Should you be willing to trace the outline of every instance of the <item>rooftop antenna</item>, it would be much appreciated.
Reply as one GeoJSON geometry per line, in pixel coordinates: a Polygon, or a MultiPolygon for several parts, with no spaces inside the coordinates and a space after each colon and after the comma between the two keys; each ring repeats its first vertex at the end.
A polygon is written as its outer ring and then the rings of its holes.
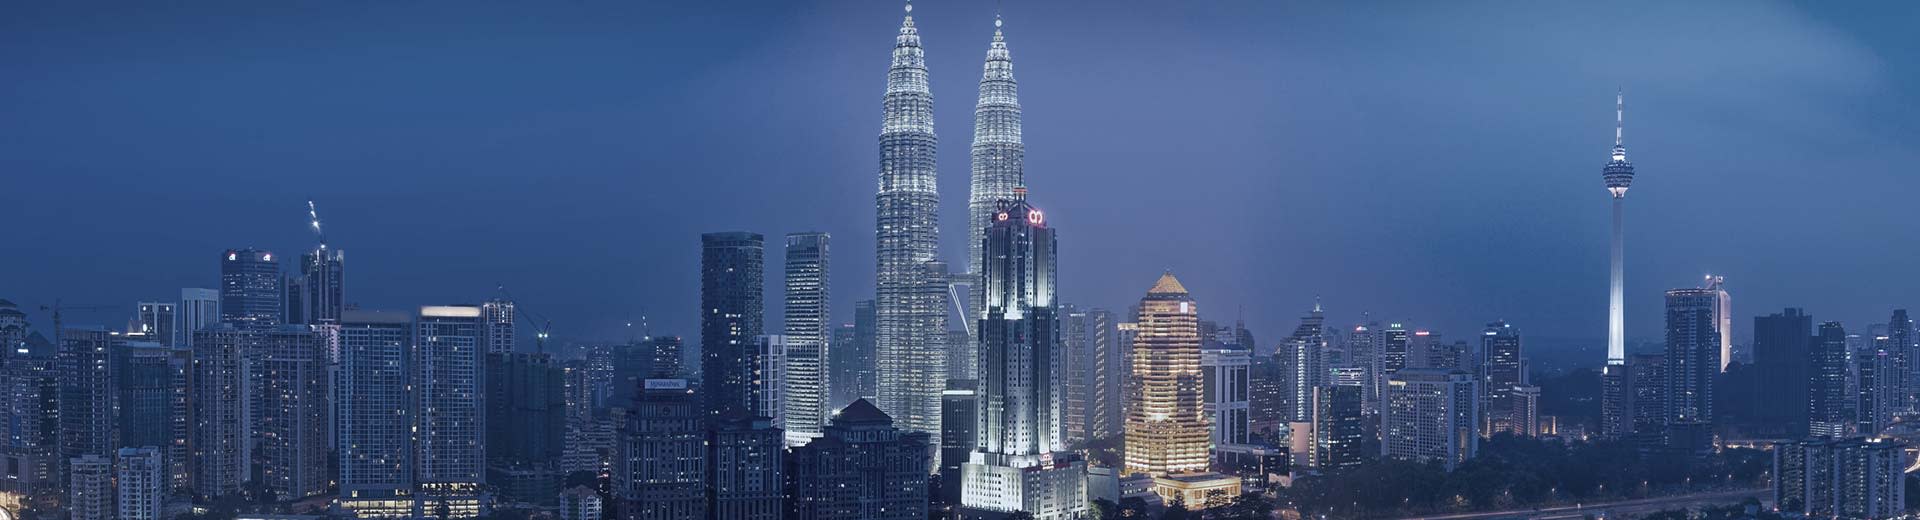
{"type": "Polygon", "coordinates": [[[317,214],[317,210],[314,201],[310,199],[307,203],[309,209],[310,227],[316,235],[319,241],[319,249],[326,250],[327,244],[322,228],[321,222],[317,214]]]}

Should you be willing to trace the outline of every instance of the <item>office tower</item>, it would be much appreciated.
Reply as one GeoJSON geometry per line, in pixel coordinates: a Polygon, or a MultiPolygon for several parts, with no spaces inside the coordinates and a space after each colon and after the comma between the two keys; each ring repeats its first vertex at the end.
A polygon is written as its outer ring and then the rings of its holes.
{"type": "Polygon", "coordinates": [[[221,265],[220,306],[222,322],[245,326],[251,325],[266,326],[278,325],[282,319],[283,288],[278,265],[272,252],[250,249],[226,250],[221,265]]]}
{"type": "Polygon", "coordinates": [[[1666,308],[1667,415],[1670,422],[1711,424],[1713,417],[1713,381],[1719,370],[1719,347],[1720,335],[1716,313],[1719,302],[1717,292],[1705,289],[1675,289],[1667,291],[1666,308]]]}
{"type": "Polygon", "coordinates": [[[1016,189],[1011,199],[1001,202],[984,234],[983,254],[987,257],[979,278],[984,290],[984,305],[977,308],[978,407],[976,448],[963,469],[963,507],[998,512],[1025,511],[1040,519],[1075,518],[1086,512],[1085,462],[1066,450],[1064,393],[1067,385],[1056,295],[1057,247],[1055,231],[1047,226],[1043,212],[1026,203],[1024,189],[1016,189]]]}
{"type": "Polygon", "coordinates": [[[566,394],[566,371],[545,353],[513,353],[497,352],[487,354],[486,391],[486,431],[487,483],[498,491],[498,500],[508,503],[541,506],[552,506],[560,490],[558,486],[563,475],[559,473],[568,422],[568,398],[566,394]]]}
{"type": "Polygon", "coordinates": [[[601,468],[600,453],[589,440],[592,431],[596,428],[595,413],[596,407],[595,384],[588,361],[576,359],[561,363],[564,400],[564,418],[562,448],[559,466],[559,475],[567,475],[581,471],[598,473],[601,468]]]}
{"type": "Polygon", "coordinates": [[[962,502],[963,472],[978,439],[976,432],[978,427],[979,407],[977,380],[950,380],[942,398],[942,428],[939,473],[941,496],[937,497],[944,506],[949,509],[958,507],[962,502]]]}
{"type": "Polygon", "coordinates": [[[60,369],[55,359],[44,354],[32,355],[17,352],[12,356],[0,361],[0,493],[10,493],[21,496],[43,496],[66,487],[57,474],[61,461],[59,453],[60,369]]]}
{"type": "Polygon", "coordinates": [[[711,431],[708,443],[709,507],[715,518],[747,520],[780,520],[784,512],[783,464],[784,434],[765,417],[724,419],[711,431]]]}
{"type": "Polygon", "coordinates": [[[962,329],[953,329],[946,332],[944,346],[942,350],[945,354],[945,378],[950,379],[973,379],[977,377],[978,371],[978,356],[973,345],[970,332],[962,329]]]}
{"type": "Polygon", "coordinates": [[[1379,323],[1371,322],[1355,325],[1351,334],[1345,337],[1344,348],[1346,360],[1345,367],[1360,369],[1364,378],[1362,400],[1363,412],[1370,415],[1378,413],[1380,393],[1385,379],[1379,373],[1384,367],[1380,349],[1383,345],[1380,341],[1382,337],[1382,328],[1379,323]]]}
{"type": "Polygon", "coordinates": [[[0,298],[0,367],[10,357],[23,352],[29,333],[29,324],[24,313],[19,310],[17,305],[10,301],[0,298]]]}
{"type": "Polygon", "coordinates": [[[140,448],[122,448],[118,450],[115,470],[117,494],[116,507],[118,520],[161,520],[167,482],[166,465],[160,448],[148,446],[140,448]]]}
{"type": "Polygon", "coordinates": [[[617,502],[618,517],[624,520],[698,520],[707,518],[707,475],[709,462],[704,427],[707,414],[700,399],[689,390],[685,380],[674,378],[645,379],[621,430],[612,471],[612,495],[617,502]]]}
{"type": "Polygon", "coordinates": [[[1642,444],[1659,444],[1669,423],[1667,390],[1669,365],[1664,354],[1634,354],[1622,372],[1625,396],[1627,421],[1621,437],[1636,436],[1642,444]]]}
{"type": "Polygon", "coordinates": [[[1628,433],[1625,428],[1630,421],[1633,406],[1630,402],[1624,335],[1623,202],[1634,176],[1634,167],[1627,160],[1623,143],[1624,97],[1623,92],[1617,96],[1616,117],[1616,141],[1611,154],[1611,160],[1603,167],[1603,179],[1612,200],[1612,212],[1607,358],[1602,374],[1602,431],[1604,437],[1617,438],[1628,433]]]}
{"type": "Polygon", "coordinates": [[[339,322],[345,309],[344,290],[344,251],[337,249],[330,249],[323,240],[316,248],[301,255],[298,277],[290,278],[288,285],[287,309],[289,323],[312,324],[334,324],[339,322]]]}
{"type": "Polygon", "coordinates": [[[1479,412],[1478,384],[1470,374],[1456,370],[1420,368],[1407,368],[1395,372],[1390,379],[1381,434],[1382,455],[1420,462],[1439,462],[1448,472],[1477,454],[1479,439],[1477,428],[1479,412]]]}
{"type": "Polygon", "coordinates": [[[126,340],[118,333],[95,329],[70,329],[62,332],[58,353],[60,376],[59,413],[61,457],[71,459],[87,455],[111,456],[116,446],[114,419],[113,359],[115,351],[120,349],[126,340]]]}
{"type": "MultiPolygon", "coordinates": [[[[614,392],[618,362],[623,356],[623,352],[629,349],[635,343],[630,341],[628,345],[617,346],[602,344],[589,346],[583,360],[587,389],[591,397],[590,404],[595,408],[607,407],[614,392]]],[[[622,382],[631,388],[634,383],[622,382]]]]}
{"type": "Polygon", "coordinates": [[[828,520],[843,519],[888,520],[920,520],[928,518],[928,466],[929,440],[925,433],[909,431],[894,427],[892,419],[865,399],[860,399],[835,414],[821,437],[811,440],[808,445],[794,450],[789,459],[788,495],[793,497],[790,520],[828,520]]]}
{"type": "Polygon", "coordinates": [[[1130,370],[1125,353],[1121,352],[1115,318],[1109,310],[1095,308],[1089,311],[1089,336],[1092,370],[1090,396],[1091,416],[1089,420],[1090,437],[1095,438],[1106,438],[1122,435],[1124,430],[1125,381],[1130,370]]]}
{"type": "Polygon", "coordinates": [[[1365,428],[1363,422],[1363,410],[1364,384],[1338,384],[1315,388],[1313,403],[1316,410],[1313,420],[1314,445],[1311,457],[1313,467],[1319,471],[1329,473],[1350,470],[1359,466],[1363,460],[1361,444],[1365,428]]]}
{"type": "Polygon", "coordinates": [[[1874,345],[1865,350],[1856,353],[1854,360],[1856,395],[1855,406],[1856,430],[1863,435],[1877,435],[1893,423],[1895,412],[1891,405],[1898,400],[1893,391],[1894,384],[1893,379],[1897,379],[1897,373],[1894,369],[1893,357],[1886,345],[1885,336],[1877,336],[1874,345]]]}
{"type": "Polygon", "coordinates": [[[603,520],[603,506],[600,496],[593,488],[582,485],[569,488],[559,494],[559,509],[558,516],[560,520],[603,520]]]}
{"type": "Polygon", "coordinates": [[[330,426],[328,333],[307,325],[286,325],[271,329],[259,329],[260,340],[249,361],[248,376],[258,379],[253,383],[256,396],[249,399],[259,407],[248,415],[258,419],[252,426],[258,448],[253,453],[265,490],[280,501],[295,501],[328,492],[329,485],[329,442],[330,426]]]}
{"type": "Polygon", "coordinates": [[[1916,351],[1920,351],[1920,335],[1916,334],[1915,326],[1906,309],[1895,309],[1887,326],[1887,342],[1893,370],[1899,376],[1887,378],[1891,385],[1890,392],[1893,399],[1886,406],[1898,412],[1913,411],[1916,407],[1915,391],[1917,378],[1914,374],[1916,351]]]}
{"type": "Polygon", "coordinates": [[[1905,503],[1903,445],[1895,441],[1854,437],[1846,439],[1814,439],[1776,442],[1773,447],[1773,502],[1779,512],[1797,516],[1835,518],[1880,519],[1900,517],[1905,511],[1905,503]]]}
{"type": "Polygon", "coordinates": [[[1324,357],[1327,345],[1324,327],[1324,313],[1317,300],[1311,312],[1302,318],[1301,322],[1292,335],[1281,344],[1281,353],[1286,357],[1281,364],[1286,374],[1289,407],[1288,422],[1308,422],[1312,420],[1312,394],[1314,389],[1324,385],[1328,370],[1324,357]]]}
{"type": "Polygon", "coordinates": [[[990,257],[985,256],[983,241],[994,216],[1004,202],[1015,198],[1015,190],[1024,187],[1024,150],[1021,109],[1009,50],[1001,30],[1002,22],[996,14],[994,35],[988,49],[979,88],[972,145],[968,229],[969,271],[976,281],[971,288],[969,310],[975,315],[986,303],[984,287],[978,281],[990,257]]]}
{"type": "Polygon", "coordinates": [[[884,104],[884,124],[879,139],[879,180],[876,201],[876,301],[877,405],[894,419],[903,430],[926,432],[936,437],[931,444],[938,446],[940,394],[944,388],[947,279],[945,264],[938,262],[938,194],[936,160],[937,142],[934,131],[932,103],[924,54],[909,3],[893,49],[884,104]]]}
{"type": "Polygon", "coordinates": [[[833,383],[828,365],[834,345],[830,342],[830,237],[825,232],[789,233],[786,238],[784,333],[787,339],[784,398],[783,425],[790,446],[804,445],[806,440],[818,436],[831,413],[830,392],[833,383]]]}
{"type": "Polygon", "coordinates": [[[1378,329],[1373,335],[1374,349],[1376,356],[1374,375],[1380,398],[1384,401],[1387,383],[1392,373],[1398,370],[1412,366],[1411,362],[1415,361],[1411,352],[1411,332],[1401,323],[1390,323],[1384,328],[1378,329]]]}
{"type": "Polygon", "coordinates": [[[181,300],[176,311],[177,321],[173,330],[175,334],[173,345],[191,349],[193,345],[194,333],[222,321],[220,291],[213,289],[186,288],[181,290],[181,300]]]}
{"type": "Polygon", "coordinates": [[[480,307],[482,314],[482,329],[485,345],[483,352],[488,354],[495,353],[510,353],[515,351],[515,313],[514,302],[503,299],[493,299],[483,303],[480,307]]]}
{"type": "Polygon", "coordinates": [[[1136,330],[1132,347],[1132,384],[1126,428],[1126,474],[1145,473],[1156,476],[1176,473],[1205,471],[1208,466],[1208,440],[1210,428],[1203,411],[1200,383],[1200,344],[1197,306],[1186,290],[1170,272],[1157,281],[1139,305],[1136,330]]]}
{"type": "Polygon", "coordinates": [[[114,475],[112,459],[107,455],[87,454],[70,460],[68,466],[69,478],[67,510],[69,520],[110,520],[115,518],[114,509],[117,494],[113,484],[114,475]]]}
{"type": "Polygon", "coordinates": [[[1090,432],[1089,424],[1092,418],[1091,401],[1092,360],[1091,344],[1092,340],[1091,319],[1089,313],[1070,305],[1061,305],[1059,313],[1061,320],[1060,338],[1061,362],[1057,377],[1062,379],[1063,438],[1065,444],[1071,447],[1080,446],[1088,441],[1090,432]]]}
{"type": "Polygon", "coordinates": [[[417,507],[416,514],[465,518],[477,516],[481,510],[481,487],[484,482],[485,450],[483,439],[482,351],[485,342],[482,308],[477,306],[422,306],[415,319],[415,345],[411,360],[415,426],[414,461],[417,507]]]}
{"type": "Polygon", "coordinates": [[[1503,321],[1495,321],[1487,325],[1482,334],[1481,341],[1484,359],[1480,373],[1482,388],[1486,395],[1488,423],[1492,425],[1490,432],[1510,432],[1518,434],[1522,428],[1531,430],[1532,426],[1523,426],[1524,418],[1516,417],[1513,412],[1519,409],[1513,399],[1513,389],[1528,384],[1520,331],[1503,321]]]}
{"type": "Polygon", "coordinates": [[[1531,385],[1516,385],[1510,391],[1509,398],[1511,409],[1508,413],[1509,427],[1509,432],[1519,437],[1540,437],[1539,418],[1539,402],[1541,395],[1541,387],[1531,385]]]}
{"type": "Polygon", "coordinates": [[[414,407],[411,394],[413,319],[409,313],[352,310],[343,312],[340,324],[341,363],[338,371],[339,395],[338,405],[339,433],[338,475],[341,506],[362,518],[408,518],[413,512],[412,434],[414,407]]]}
{"type": "Polygon", "coordinates": [[[756,399],[754,338],[762,334],[762,315],[763,237],[756,233],[728,232],[702,234],[701,279],[701,349],[702,393],[705,397],[709,415],[715,418],[747,417],[755,413],[756,399]]]}
{"type": "Polygon", "coordinates": [[[785,375],[785,358],[788,345],[786,338],[780,335],[764,335],[753,338],[753,353],[750,358],[755,364],[748,379],[754,387],[748,392],[753,396],[754,403],[750,416],[770,418],[773,427],[781,427],[783,422],[785,375]]]}
{"type": "Polygon", "coordinates": [[[250,327],[246,329],[225,322],[195,331],[192,353],[195,373],[193,407],[194,411],[192,485],[196,496],[203,499],[213,499],[238,493],[248,477],[250,438],[248,402],[253,397],[247,377],[247,354],[264,348],[264,336],[250,327]]]}
{"type": "Polygon", "coordinates": [[[859,398],[868,398],[877,402],[877,357],[876,346],[877,318],[874,300],[861,300],[854,303],[854,319],[849,328],[850,342],[837,343],[830,353],[834,360],[830,381],[838,390],[840,396],[834,399],[835,407],[842,407],[859,398]]]}
{"type": "MultiPolygon", "coordinates": [[[[1210,440],[1214,446],[1246,444],[1250,443],[1250,350],[1229,346],[1225,348],[1203,349],[1201,353],[1202,387],[1204,398],[1203,409],[1210,425],[1210,440]]],[[[1310,393],[1306,403],[1311,403],[1310,393]]]]}
{"type": "Polygon", "coordinates": [[[829,353],[826,368],[829,378],[827,408],[831,410],[843,407],[842,403],[848,403],[859,397],[856,387],[859,383],[858,366],[853,357],[855,346],[855,326],[851,323],[845,323],[832,328],[829,353]]]}
{"type": "MultiPolygon", "coordinates": [[[[1274,444],[1282,444],[1280,437],[1288,433],[1288,423],[1291,422],[1289,368],[1285,364],[1286,353],[1284,348],[1275,348],[1273,355],[1253,357],[1248,368],[1248,380],[1249,430],[1274,444]]],[[[1311,407],[1311,399],[1306,404],[1311,407]]]]}
{"type": "Polygon", "coordinates": [[[176,307],[174,303],[141,302],[136,305],[136,320],[135,327],[130,331],[130,335],[139,335],[143,340],[156,342],[162,346],[173,347],[176,337],[174,330],[176,323],[176,307]]]}
{"type": "Polygon", "coordinates": [[[1731,297],[1724,287],[1726,277],[1707,274],[1702,288],[1711,293],[1715,300],[1713,306],[1713,318],[1720,335],[1717,339],[1720,366],[1719,371],[1724,373],[1733,359],[1731,297]]]}
{"type": "Polygon", "coordinates": [[[1849,355],[1846,345],[1846,333],[1840,322],[1822,322],[1818,329],[1818,336],[1812,338],[1811,375],[1809,384],[1809,396],[1806,420],[1809,425],[1809,434],[1815,436],[1840,437],[1847,434],[1852,421],[1850,415],[1851,398],[1847,388],[1849,355]]]}
{"type": "Polygon", "coordinates": [[[126,342],[114,358],[117,365],[114,370],[119,436],[117,444],[125,446],[153,446],[161,458],[165,490],[183,489],[190,486],[189,468],[191,433],[191,382],[193,366],[191,351],[180,348],[169,348],[154,342],[126,342]]]}

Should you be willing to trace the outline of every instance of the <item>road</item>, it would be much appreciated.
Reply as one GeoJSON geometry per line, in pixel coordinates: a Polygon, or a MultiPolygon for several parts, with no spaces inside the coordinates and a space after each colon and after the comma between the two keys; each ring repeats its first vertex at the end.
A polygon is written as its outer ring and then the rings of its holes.
{"type": "Polygon", "coordinates": [[[1756,489],[1682,495],[1601,503],[1562,506],[1545,508],[1406,517],[1400,520],[1484,520],[1518,518],[1538,520],[1550,520],[1579,518],[1589,513],[1605,513],[1611,516],[1644,514],[1666,509],[1675,509],[1705,505],[1724,505],[1742,501],[1750,497],[1766,501],[1770,493],[1770,489],[1756,488],[1756,489]]]}

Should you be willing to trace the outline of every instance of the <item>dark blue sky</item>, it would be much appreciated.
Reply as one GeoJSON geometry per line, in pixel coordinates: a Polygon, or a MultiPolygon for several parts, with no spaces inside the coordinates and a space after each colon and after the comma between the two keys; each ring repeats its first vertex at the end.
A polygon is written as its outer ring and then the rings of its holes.
{"type": "MultiPolygon", "coordinates": [[[[1308,2],[1006,2],[1004,10],[1025,112],[1028,186],[1061,233],[1063,300],[1124,309],[1165,269],[1175,270],[1214,320],[1243,315],[1266,344],[1285,334],[1318,293],[1335,323],[1352,323],[1363,310],[1463,337],[1502,317],[1537,335],[1597,340],[1604,334],[1607,204],[1599,173],[1611,143],[1614,89],[1628,92],[1626,142],[1640,174],[1628,199],[1629,337],[1658,337],[1662,289],[1693,285],[1707,271],[1728,276],[1742,339],[1754,314],[1793,304],[1854,327],[1920,301],[1911,208],[1920,187],[1920,42],[1910,34],[1920,3],[1476,2],[1312,3],[1308,2]]],[[[0,215],[7,222],[0,295],[23,303],[173,300],[179,287],[213,286],[221,249],[254,245],[292,255],[313,242],[304,227],[304,201],[316,198],[333,243],[349,255],[349,300],[374,309],[483,299],[502,281],[564,336],[616,338],[627,318],[649,314],[657,332],[694,335],[699,232],[727,230],[832,232],[836,321],[871,294],[873,200],[883,75],[901,11],[897,2],[772,2],[336,3],[150,3],[6,6],[0,19],[0,215]]],[[[915,10],[928,51],[941,145],[943,242],[950,261],[962,265],[971,114],[995,3],[924,1],[915,10]]],[[[75,320],[118,324],[120,312],[75,320]]]]}

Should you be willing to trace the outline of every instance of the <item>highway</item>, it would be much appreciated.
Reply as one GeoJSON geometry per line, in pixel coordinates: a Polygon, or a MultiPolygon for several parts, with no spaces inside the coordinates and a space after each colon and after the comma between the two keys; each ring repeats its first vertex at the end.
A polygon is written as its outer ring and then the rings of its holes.
{"type": "Polygon", "coordinates": [[[1617,517],[1645,514],[1668,509],[1688,508],[1706,505],[1726,505],[1741,502],[1750,497],[1767,501],[1771,491],[1765,488],[1681,495],[1600,503],[1548,507],[1544,508],[1405,517],[1400,520],[1484,520],[1507,519],[1554,520],[1581,518],[1587,514],[1617,517]]]}

